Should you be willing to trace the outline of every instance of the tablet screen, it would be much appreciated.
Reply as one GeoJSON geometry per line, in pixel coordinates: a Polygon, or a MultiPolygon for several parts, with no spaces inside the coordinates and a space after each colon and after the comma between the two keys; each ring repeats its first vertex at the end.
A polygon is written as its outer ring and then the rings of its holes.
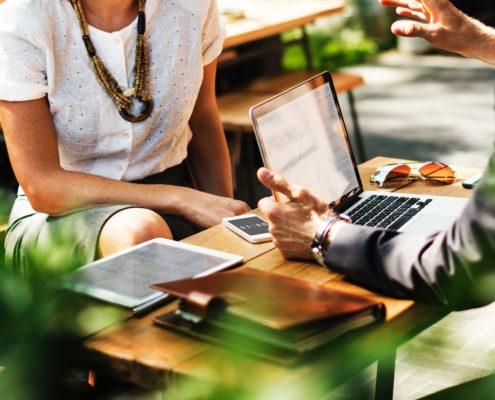
{"type": "Polygon", "coordinates": [[[63,278],[63,286],[88,294],[97,298],[130,307],[134,307],[164,294],[148,287],[153,284],[184,279],[217,271],[228,267],[242,261],[242,257],[214,251],[199,247],[161,239],[157,239],[110,257],[92,263],[63,278]]]}

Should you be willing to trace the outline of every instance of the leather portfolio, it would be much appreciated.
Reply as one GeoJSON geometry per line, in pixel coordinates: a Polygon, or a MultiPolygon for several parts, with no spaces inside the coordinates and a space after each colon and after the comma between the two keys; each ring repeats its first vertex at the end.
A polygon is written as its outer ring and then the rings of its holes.
{"type": "Polygon", "coordinates": [[[384,305],[340,291],[297,279],[249,268],[243,268],[204,277],[152,285],[152,288],[168,293],[181,299],[176,311],[155,318],[155,323],[190,335],[275,359],[283,359],[285,355],[299,356],[310,352],[352,330],[383,320],[385,313],[384,305]]]}

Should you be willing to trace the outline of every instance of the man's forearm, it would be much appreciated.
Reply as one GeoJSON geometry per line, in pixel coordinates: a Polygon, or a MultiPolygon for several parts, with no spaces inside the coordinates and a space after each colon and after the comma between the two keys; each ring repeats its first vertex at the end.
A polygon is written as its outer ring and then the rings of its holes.
{"type": "Polygon", "coordinates": [[[476,27],[472,29],[475,30],[474,41],[469,44],[473,47],[466,50],[465,56],[478,59],[491,65],[495,67],[495,29],[487,26],[478,21],[475,21],[476,27]]]}
{"type": "Polygon", "coordinates": [[[333,239],[326,253],[325,262],[330,268],[351,278],[366,286],[397,296],[444,304],[456,308],[463,308],[487,304],[495,299],[495,293],[491,290],[485,293],[482,289],[485,283],[495,279],[495,184],[495,157],[493,157],[488,171],[480,186],[474,193],[462,215],[450,229],[434,234],[404,234],[351,225],[342,226],[333,239]]]}
{"type": "Polygon", "coordinates": [[[468,16],[458,9],[448,0],[377,0],[383,5],[395,8],[398,15],[407,18],[395,22],[391,28],[394,34],[407,37],[419,37],[423,38],[439,48],[465,56],[478,59],[495,66],[495,30],[468,16]]]}

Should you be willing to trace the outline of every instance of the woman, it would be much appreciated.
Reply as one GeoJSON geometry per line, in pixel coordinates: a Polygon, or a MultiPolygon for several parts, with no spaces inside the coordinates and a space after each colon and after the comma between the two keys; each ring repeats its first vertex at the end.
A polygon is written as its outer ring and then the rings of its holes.
{"type": "Polygon", "coordinates": [[[74,250],[84,263],[153,238],[160,237],[179,239],[194,232],[196,227],[209,227],[220,222],[222,217],[243,213],[249,208],[242,202],[233,200],[229,158],[214,95],[216,58],[221,51],[223,36],[215,1],[169,0],[7,0],[0,7],[0,116],[12,165],[22,190],[12,210],[6,242],[6,253],[19,265],[25,263],[26,248],[52,243],[57,233],[70,227],[76,231],[74,250]],[[193,189],[185,167],[187,155],[193,182],[199,190],[193,189]]]}

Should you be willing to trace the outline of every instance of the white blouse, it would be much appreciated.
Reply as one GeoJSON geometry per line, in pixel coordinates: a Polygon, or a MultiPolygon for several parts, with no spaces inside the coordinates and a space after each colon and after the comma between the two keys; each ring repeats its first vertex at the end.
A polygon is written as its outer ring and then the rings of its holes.
{"type": "MultiPolygon", "coordinates": [[[[218,15],[216,0],[148,0],[146,4],[146,30],[150,55],[151,86],[154,108],[150,117],[143,122],[131,123],[121,118],[116,106],[97,81],[83,42],[75,13],[68,0],[8,0],[0,6],[0,99],[10,101],[22,101],[48,97],[50,109],[57,134],[61,166],[66,170],[83,172],[119,180],[136,180],[181,163],[187,155],[187,147],[192,135],[188,124],[203,79],[203,66],[212,62],[221,53],[224,34],[218,15]]],[[[128,26],[117,32],[109,33],[90,27],[90,36],[101,59],[123,88],[132,87],[137,19],[128,26]]]]}

